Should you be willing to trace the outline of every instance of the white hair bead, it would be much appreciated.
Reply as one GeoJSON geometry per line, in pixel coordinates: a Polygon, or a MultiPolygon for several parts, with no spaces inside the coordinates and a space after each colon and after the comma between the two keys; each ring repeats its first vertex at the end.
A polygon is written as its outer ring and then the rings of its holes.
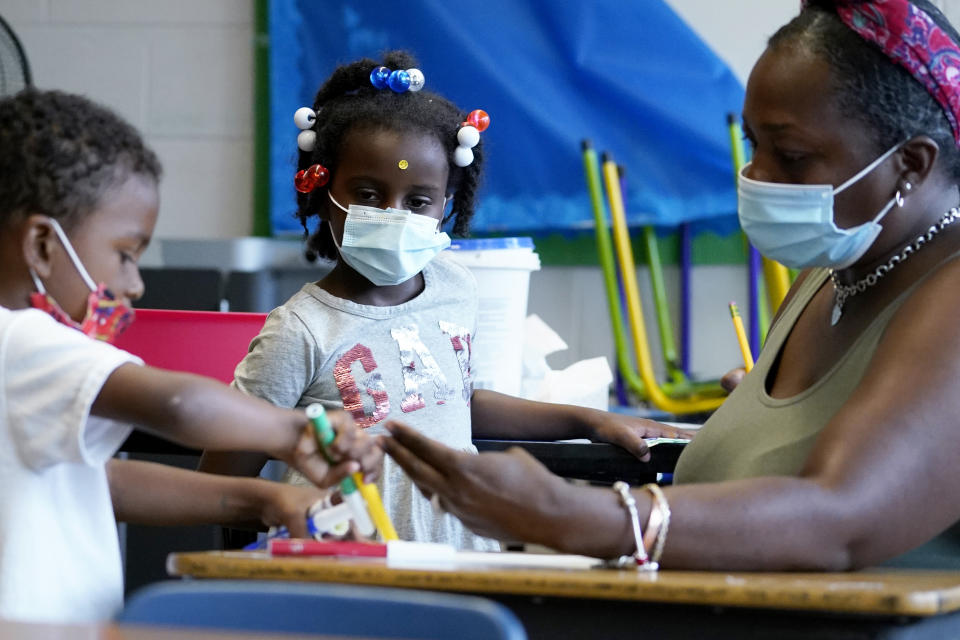
{"type": "Polygon", "coordinates": [[[471,148],[477,145],[480,139],[480,133],[474,126],[462,126],[457,133],[457,138],[460,145],[471,148]]]}
{"type": "Polygon", "coordinates": [[[302,107],[297,109],[294,115],[294,122],[297,127],[302,130],[310,129],[316,121],[316,114],[310,107],[302,107]]]}
{"type": "Polygon", "coordinates": [[[474,155],[471,148],[463,146],[458,146],[455,150],[453,160],[455,165],[459,167],[465,167],[470,165],[474,159],[474,155]]]}
{"type": "Polygon", "coordinates": [[[425,77],[421,70],[416,68],[413,68],[405,70],[410,77],[409,91],[414,92],[421,90],[425,84],[425,77]]]}
{"type": "Polygon", "coordinates": [[[306,152],[310,152],[314,150],[316,142],[316,132],[309,130],[302,130],[297,137],[297,143],[300,150],[306,152]]]}

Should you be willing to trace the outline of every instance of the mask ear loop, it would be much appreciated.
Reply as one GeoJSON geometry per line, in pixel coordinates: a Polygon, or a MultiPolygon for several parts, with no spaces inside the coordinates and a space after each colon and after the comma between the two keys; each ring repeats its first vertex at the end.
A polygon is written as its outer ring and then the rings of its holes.
{"type": "Polygon", "coordinates": [[[336,200],[332,195],[331,191],[328,189],[327,191],[328,197],[332,203],[344,212],[349,214],[349,209],[345,207],[336,200]]]}
{"type": "Polygon", "coordinates": [[[331,239],[339,253],[342,253],[342,249],[341,244],[337,242],[334,231],[331,224],[327,223],[330,234],[331,239]]]}
{"type": "Polygon", "coordinates": [[[894,196],[872,221],[874,223],[879,223],[895,205],[899,208],[903,206],[904,200],[900,190],[897,190],[894,196]]]}
{"type": "Polygon", "coordinates": [[[38,292],[42,295],[46,295],[47,293],[43,284],[39,277],[33,269],[30,266],[28,269],[29,273],[38,292]]]}
{"type": "Polygon", "coordinates": [[[903,185],[902,191],[898,188],[893,198],[883,210],[875,217],[874,222],[880,222],[885,215],[892,209],[895,204],[897,208],[902,208],[905,203],[905,197],[902,192],[909,192],[914,186],[907,180],[903,185]]]}
{"type": "Polygon", "coordinates": [[[833,195],[837,195],[869,173],[878,166],[900,148],[906,141],[906,140],[891,148],[875,160],[849,179],[833,190],[833,195]]]}
{"type": "MultiPolygon", "coordinates": [[[[83,265],[62,228],[57,220],[53,218],[48,218],[50,222],[67,253],[84,282],[91,291],[97,291],[98,288],[83,265]]],[[[40,293],[45,293],[41,289],[40,293]]]]}

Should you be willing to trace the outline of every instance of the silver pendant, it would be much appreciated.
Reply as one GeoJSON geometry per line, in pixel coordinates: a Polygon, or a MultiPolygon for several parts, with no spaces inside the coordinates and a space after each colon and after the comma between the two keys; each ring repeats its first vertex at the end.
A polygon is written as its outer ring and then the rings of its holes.
{"type": "Polygon", "coordinates": [[[839,304],[835,303],[832,310],[831,319],[831,326],[835,326],[839,321],[842,315],[842,309],[839,304]]]}

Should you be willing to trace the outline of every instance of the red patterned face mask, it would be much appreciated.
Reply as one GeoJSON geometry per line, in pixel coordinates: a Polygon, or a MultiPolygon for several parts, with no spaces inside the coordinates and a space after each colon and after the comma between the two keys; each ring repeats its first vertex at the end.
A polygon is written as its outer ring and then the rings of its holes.
{"type": "Polygon", "coordinates": [[[48,313],[61,323],[76,329],[89,337],[111,343],[133,322],[135,313],[133,309],[115,299],[102,283],[95,291],[91,291],[88,297],[86,313],[82,322],[77,322],[64,311],[49,294],[41,291],[32,293],[30,297],[31,306],[48,313]]]}
{"type": "Polygon", "coordinates": [[[60,323],[80,331],[89,337],[111,343],[134,321],[134,310],[126,304],[119,302],[102,282],[98,287],[94,284],[59,224],[56,220],[51,218],[52,225],[73,263],[90,290],[87,300],[87,306],[83,321],[76,322],[46,291],[40,279],[31,268],[30,273],[38,290],[30,295],[31,306],[48,313],[60,323]]]}

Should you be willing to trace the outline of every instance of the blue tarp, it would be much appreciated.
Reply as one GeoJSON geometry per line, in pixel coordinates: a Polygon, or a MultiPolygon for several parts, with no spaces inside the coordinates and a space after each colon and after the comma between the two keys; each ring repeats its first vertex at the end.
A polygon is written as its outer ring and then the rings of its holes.
{"type": "Polygon", "coordinates": [[[475,232],[535,232],[589,230],[593,225],[580,151],[582,139],[589,138],[599,151],[609,150],[626,171],[626,205],[630,224],[669,226],[690,221],[705,221],[717,231],[735,229],[736,197],[725,115],[740,112],[744,90],[732,72],[663,0],[564,2],[552,0],[490,0],[473,3],[454,3],[435,0],[270,0],[271,226],[277,235],[301,230],[293,215],[297,130],[291,118],[297,107],[312,104],[313,95],[336,65],[401,47],[417,55],[429,89],[445,95],[466,111],[481,107],[491,115],[491,126],[483,135],[488,167],[473,228],[475,232]]]}

